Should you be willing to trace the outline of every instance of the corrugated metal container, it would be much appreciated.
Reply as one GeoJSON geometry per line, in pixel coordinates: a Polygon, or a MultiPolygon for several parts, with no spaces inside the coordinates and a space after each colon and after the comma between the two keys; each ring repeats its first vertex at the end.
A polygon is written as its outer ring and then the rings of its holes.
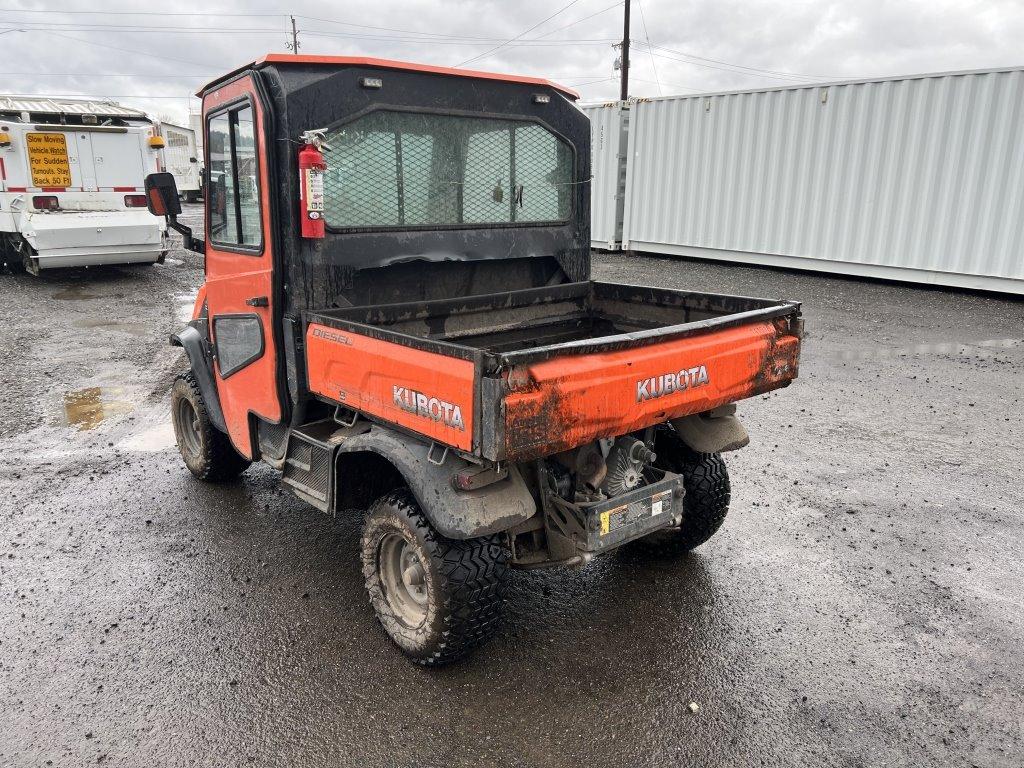
{"type": "Polygon", "coordinates": [[[1024,294],[1024,70],[1016,68],[644,100],[632,105],[623,248],[1024,294]]]}
{"type": "Polygon", "coordinates": [[[591,190],[591,244],[593,248],[614,250],[619,247],[622,237],[626,166],[625,161],[629,114],[629,105],[621,101],[581,106],[591,122],[591,165],[592,169],[591,190]]]}

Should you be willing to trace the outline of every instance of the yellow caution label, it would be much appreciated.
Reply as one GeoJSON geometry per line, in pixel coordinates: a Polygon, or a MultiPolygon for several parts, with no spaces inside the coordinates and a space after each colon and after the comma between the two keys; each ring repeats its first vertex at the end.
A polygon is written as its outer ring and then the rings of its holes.
{"type": "MultiPolygon", "coordinates": [[[[612,529],[612,515],[622,514],[628,507],[624,505],[614,509],[603,512],[600,513],[600,535],[603,536],[608,534],[612,529]]],[[[615,525],[616,528],[621,526],[615,525]]]]}
{"type": "Polygon", "coordinates": [[[26,139],[33,186],[42,188],[67,187],[72,185],[70,165],[67,150],[66,136],[62,133],[27,133],[26,139]]]}

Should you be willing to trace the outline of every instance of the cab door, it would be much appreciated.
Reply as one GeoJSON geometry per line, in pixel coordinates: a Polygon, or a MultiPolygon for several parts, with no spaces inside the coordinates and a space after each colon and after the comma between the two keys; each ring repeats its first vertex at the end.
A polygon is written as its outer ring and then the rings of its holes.
{"type": "Polygon", "coordinates": [[[207,96],[204,104],[208,181],[206,200],[206,296],[214,358],[214,374],[227,431],[238,452],[253,459],[252,416],[277,424],[283,415],[277,385],[278,352],[275,346],[273,327],[274,308],[272,243],[269,211],[267,142],[264,129],[263,111],[249,77],[235,81],[207,96]]]}

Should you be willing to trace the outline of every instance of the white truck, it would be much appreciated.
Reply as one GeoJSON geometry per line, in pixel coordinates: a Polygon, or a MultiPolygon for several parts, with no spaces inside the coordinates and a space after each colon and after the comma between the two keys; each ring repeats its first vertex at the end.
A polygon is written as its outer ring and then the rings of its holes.
{"type": "Polygon", "coordinates": [[[0,96],[0,263],[20,264],[35,275],[42,269],[98,265],[161,262],[170,246],[164,221],[148,213],[144,185],[145,175],[159,170],[159,154],[165,143],[145,113],[113,103],[87,100],[0,96]]]}
{"type": "Polygon", "coordinates": [[[196,135],[193,129],[164,122],[159,125],[160,135],[164,138],[166,145],[163,151],[163,159],[165,170],[173,175],[180,195],[188,202],[195,202],[200,196],[202,183],[200,155],[197,149],[196,135]]]}

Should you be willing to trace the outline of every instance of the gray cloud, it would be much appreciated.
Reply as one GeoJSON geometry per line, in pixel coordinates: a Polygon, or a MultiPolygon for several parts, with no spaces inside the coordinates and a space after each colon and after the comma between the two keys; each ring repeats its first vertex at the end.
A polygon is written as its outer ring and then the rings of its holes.
{"type": "MultiPolygon", "coordinates": [[[[664,94],[784,85],[812,76],[836,79],[1017,65],[1024,26],[1024,9],[1019,2],[953,0],[896,2],[826,2],[819,0],[727,0],[682,3],[666,0],[634,1],[632,39],[645,40],[641,6],[655,56],[642,44],[634,45],[631,94],[645,96],[664,94]]],[[[53,12],[50,2],[0,2],[1,93],[85,94],[110,97],[178,122],[185,119],[193,92],[209,78],[271,51],[285,51],[289,21],[277,3],[222,0],[216,5],[166,3],[155,9],[167,13],[235,14],[220,16],[75,14],[67,11],[129,10],[129,3],[72,2],[53,12]]],[[[451,65],[470,59],[517,35],[562,7],[568,0],[524,0],[513,4],[500,0],[381,0],[366,4],[297,1],[288,9],[297,14],[302,53],[365,55],[451,65]]],[[[588,100],[616,97],[613,41],[621,37],[621,5],[607,10],[616,0],[578,0],[573,6],[520,39],[471,64],[476,68],[545,76],[577,87],[588,100]]]]}

